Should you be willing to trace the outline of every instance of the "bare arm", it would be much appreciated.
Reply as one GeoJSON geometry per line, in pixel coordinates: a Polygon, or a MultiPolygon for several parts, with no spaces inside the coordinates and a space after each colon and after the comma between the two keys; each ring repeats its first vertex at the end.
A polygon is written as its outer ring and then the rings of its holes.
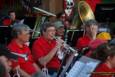
{"type": "Polygon", "coordinates": [[[40,70],[41,72],[41,70],[36,63],[33,63],[33,65],[39,73],[40,70]]]}
{"type": "Polygon", "coordinates": [[[62,40],[57,40],[57,46],[56,44],[55,48],[54,48],[45,56],[38,59],[40,60],[37,60],[41,63],[39,64],[45,65],[53,58],[58,50],[62,45],[63,40],[62,42],[62,40]]]}
{"type": "Polygon", "coordinates": [[[57,45],[55,48],[50,51],[52,52],[47,53],[49,54],[44,57],[41,57],[38,61],[41,63],[39,64],[45,65],[53,58],[56,53],[58,49],[57,45]]]}
{"type": "Polygon", "coordinates": [[[30,75],[20,68],[20,66],[18,66],[14,69],[16,73],[17,70],[19,74],[19,75],[23,77],[31,77],[31,75],[30,75]]]}

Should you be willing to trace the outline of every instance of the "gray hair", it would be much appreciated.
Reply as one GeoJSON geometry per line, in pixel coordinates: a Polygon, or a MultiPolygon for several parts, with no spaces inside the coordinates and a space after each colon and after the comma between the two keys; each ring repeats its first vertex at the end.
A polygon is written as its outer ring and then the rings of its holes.
{"type": "Polygon", "coordinates": [[[42,24],[41,27],[41,33],[46,32],[46,30],[50,27],[55,27],[53,23],[49,22],[46,22],[42,24]]]}
{"type": "Polygon", "coordinates": [[[98,26],[99,25],[97,21],[95,20],[90,20],[86,21],[84,25],[86,26],[84,27],[91,27],[89,26],[94,25],[98,26]]]}
{"type": "Polygon", "coordinates": [[[24,24],[15,24],[17,25],[13,25],[12,30],[12,35],[13,37],[17,37],[17,35],[21,33],[23,31],[31,31],[31,28],[28,26],[24,24]]]}

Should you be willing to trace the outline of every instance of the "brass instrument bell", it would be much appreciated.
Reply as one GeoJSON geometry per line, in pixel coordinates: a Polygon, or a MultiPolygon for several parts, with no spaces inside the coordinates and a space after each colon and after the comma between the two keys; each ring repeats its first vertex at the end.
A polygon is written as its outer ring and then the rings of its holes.
{"type": "MultiPolygon", "coordinates": [[[[76,28],[77,29],[81,28],[81,24],[85,24],[83,23],[85,22],[92,19],[95,20],[95,17],[93,12],[89,5],[86,1],[79,1],[77,5],[76,3],[77,7],[76,5],[75,8],[76,9],[78,10],[75,10],[75,13],[72,23],[72,25],[74,28],[75,29],[76,28]],[[77,13],[78,13],[78,14],[77,15],[77,13]]],[[[73,29],[72,27],[71,30],[72,29],[73,29]]]]}

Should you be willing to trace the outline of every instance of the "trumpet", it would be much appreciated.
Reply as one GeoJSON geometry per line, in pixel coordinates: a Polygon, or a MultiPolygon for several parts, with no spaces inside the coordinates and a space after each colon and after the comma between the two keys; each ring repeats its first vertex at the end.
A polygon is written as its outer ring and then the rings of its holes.
{"type": "Polygon", "coordinates": [[[77,50],[73,48],[69,45],[63,40],[60,38],[62,37],[55,37],[53,38],[57,41],[58,40],[64,41],[63,42],[64,49],[65,49],[70,52],[75,53],[75,57],[76,56],[78,55],[77,51],[78,52],[77,50]]]}

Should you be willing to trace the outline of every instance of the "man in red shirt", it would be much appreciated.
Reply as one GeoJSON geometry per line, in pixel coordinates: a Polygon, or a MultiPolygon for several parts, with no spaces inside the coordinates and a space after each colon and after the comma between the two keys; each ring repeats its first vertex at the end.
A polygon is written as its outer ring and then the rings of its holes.
{"type": "Polygon", "coordinates": [[[93,50],[95,50],[96,47],[105,42],[106,41],[100,40],[102,39],[97,39],[96,37],[98,30],[98,23],[94,20],[87,20],[89,21],[85,22],[84,27],[84,33],[83,37],[80,37],[77,42],[76,44],[76,48],[78,48],[81,52],[83,48],[90,47],[88,48],[92,51],[88,51],[86,54],[87,56],[91,56],[89,55],[91,54],[93,50]]]}
{"type": "Polygon", "coordinates": [[[9,43],[8,47],[11,51],[13,53],[18,55],[21,57],[19,57],[17,62],[12,62],[12,67],[14,67],[19,66],[21,70],[22,71],[20,71],[22,76],[26,77],[30,77],[33,76],[39,72],[40,72],[40,69],[39,68],[33,60],[30,49],[29,48],[25,43],[29,41],[30,35],[30,28],[26,25],[22,24],[18,24],[13,26],[12,34],[13,38],[11,42],[9,43]],[[24,56],[20,56],[21,55],[26,55],[24,56]]]}
{"type": "Polygon", "coordinates": [[[15,11],[11,10],[8,12],[8,13],[10,21],[10,26],[15,24],[19,22],[20,21],[16,19],[16,15],[15,11]]]}
{"type": "Polygon", "coordinates": [[[49,73],[50,75],[54,75],[58,70],[60,67],[60,62],[57,56],[57,52],[58,50],[62,45],[62,40],[57,40],[57,41],[53,38],[55,37],[56,31],[54,24],[50,23],[51,22],[47,22],[43,24],[42,27],[42,36],[39,37],[34,43],[32,48],[32,52],[34,56],[34,58],[36,62],[41,64],[43,66],[47,68],[48,68],[49,73]]]}
{"type": "Polygon", "coordinates": [[[77,43],[76,46],[77,48],[81,50],[83,48],[88,46],[88,45],[91,41],[96,39],[96,35],[98,30],[98,25],[96,21],[94,20],[90,20],[88,21],[83,25],[84,27],[84,33],[83,37],[81,37],[79,38],[77,43]]]}

